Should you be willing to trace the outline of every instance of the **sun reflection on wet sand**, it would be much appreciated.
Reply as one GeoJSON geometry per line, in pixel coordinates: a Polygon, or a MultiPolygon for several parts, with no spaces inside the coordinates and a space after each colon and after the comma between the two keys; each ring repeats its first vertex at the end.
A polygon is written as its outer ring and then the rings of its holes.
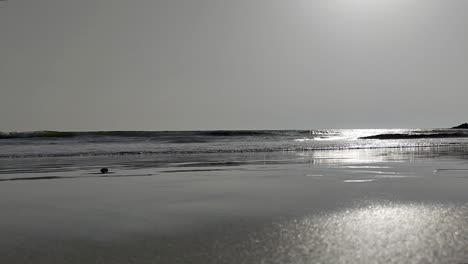
{"type": "Polygon", "coordinates": [[[362,180],[346,180],[342,182],[349,183],[362,183],[375,181],[372,179],[364,179],[362,180]]]}
{"type": "Polygon", "coordinates": [[[262,256],[258,263],[456,263],[462,261],[468,261],[468,253],[466,249],[468,238],[468,208],[464,206],[450,205],[415,204],[384,202],[379,202],[371,204],[363,204],[356,207],[337,212],[307,217],[276,225],[270,230],[253,238],[254,244],[263,245],[258,256],[262,256]]]}

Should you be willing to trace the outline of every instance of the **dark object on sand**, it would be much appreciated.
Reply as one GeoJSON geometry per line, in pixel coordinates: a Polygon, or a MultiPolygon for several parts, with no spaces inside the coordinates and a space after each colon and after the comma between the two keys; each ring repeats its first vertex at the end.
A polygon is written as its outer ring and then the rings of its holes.
{"type": "Polygon", "coordinates": [[[468,129],[468,123],[464,123],[460,125],[455,127],[451,127],[454,129],[468,129]]]}
{"type": "Polygon", "coordinates": [[[109,173],[107,172],[109,171],[108,168],[103,168],[99,171],[103,174],[109,173]]]}

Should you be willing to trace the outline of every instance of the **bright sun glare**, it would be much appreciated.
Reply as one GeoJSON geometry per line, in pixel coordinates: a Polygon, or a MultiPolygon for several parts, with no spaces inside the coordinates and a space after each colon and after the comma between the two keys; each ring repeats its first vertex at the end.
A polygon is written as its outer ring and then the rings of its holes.
{"type": "Polygon", "coordinates": [[[407,11],[411,2],[415,2],[412,0],[329,0],[328,2],[334,10],[340,10],[341,12],[345,12],[349,14],[363,16],[370,16],[386,14],[397,12],[407,11]]]}

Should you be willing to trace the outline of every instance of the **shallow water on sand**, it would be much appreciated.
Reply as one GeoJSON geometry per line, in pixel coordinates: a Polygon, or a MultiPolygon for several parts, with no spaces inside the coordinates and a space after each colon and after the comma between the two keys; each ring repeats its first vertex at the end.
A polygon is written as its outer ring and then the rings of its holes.
{"type": "Polygon", "coordinates": [[[33,169],[21,171],[20,163],[2,161],[0,189],[0,206],[2,213],[0,224],[0,263],[452,263],[468,262],[468,172],[467,154],[464,147],[443,147],[289,152],[180,155],[173,157],[150,155],[126,157],[63,157],[52,160],[31,158],[28,168],[40,168],[38,173],[33,169]],[[111,174],[96,174],[101,166],[110,167],[111,174]]]}

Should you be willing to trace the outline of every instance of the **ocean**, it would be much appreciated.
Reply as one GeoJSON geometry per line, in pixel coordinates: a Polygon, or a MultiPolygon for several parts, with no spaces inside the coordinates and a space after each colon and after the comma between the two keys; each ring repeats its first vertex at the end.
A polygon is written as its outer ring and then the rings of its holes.
{"type": "Polygon", "coordinates": [[[459,129],[329,129],[325,130],[251,130],[211,131],[122,131],[76,132],[41,131],[0,133],[0,176],[9,178],[24,177],[29,178],[31,173],[58,173],[78,171],[81,173],[94,172],[101,167],[111,167],[112,171],[157,168],[191,164],[247,162],[255,156],[255,161],[264,154],[265,158],[272,156],[282,159],[294,160],[294,153],[314,152],[327,150],[418,148],[456,147],[461,148],[468,146],[468,131],[459,129]]]}
{"type": "Polygon", "coordinates": [[[467,263],[468,257],[468,130],[450,129],[336,129],[330,130],[135,132],[65,132],[49,131],[2,133],[0,139],[0,263],[18,264],[31,263],[123,263],[204,263],[279,263],[467,263]],[[109,173],[100,174],[102,167],[109,168],[109,173]]]}

